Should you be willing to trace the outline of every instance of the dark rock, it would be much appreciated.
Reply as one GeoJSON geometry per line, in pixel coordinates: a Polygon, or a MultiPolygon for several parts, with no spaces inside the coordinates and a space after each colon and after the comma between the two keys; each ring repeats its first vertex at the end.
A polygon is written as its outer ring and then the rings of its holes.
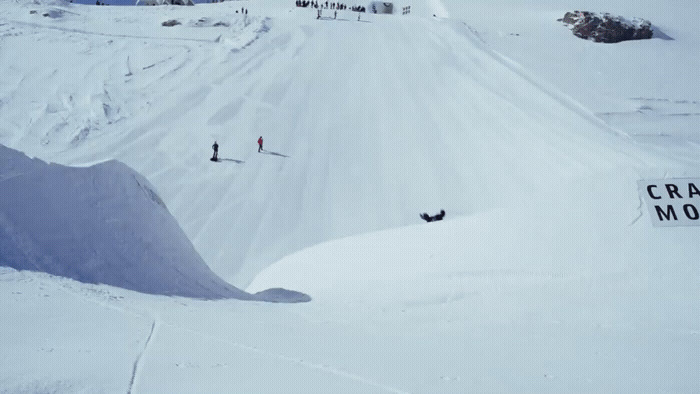
{"type": "Polygon", "coordinates": [[[571,26],[572,33],[578,37],[598,42],[613,43],[629,40],[647,39],[652,38],[653,32],[650,22],[646,20],[635,18],[630,21],[618,16],[614,16],[607,13],[602,14],[585,11],[576,11],[572,12],[567,12],[561,20],[564,23],[571,26]]]}
{"type": "Polygon", "coordinates": [[[181,24],[179,21],[175,20],[167,20],[169,21],[162,22],[162,26],[172,27],[173,26],[179,25],[181,24]]]}

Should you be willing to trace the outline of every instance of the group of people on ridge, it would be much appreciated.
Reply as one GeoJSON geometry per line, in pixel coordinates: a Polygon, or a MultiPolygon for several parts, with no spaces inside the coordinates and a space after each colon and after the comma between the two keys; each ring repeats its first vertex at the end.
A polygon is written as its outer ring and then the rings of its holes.
{"type": "MultiPolygon", "coordinates": [[[[296,0],[296,7],[306,7],[326,9],[344,10],[348,9],[348,5],[341,3],[336,3],[332,2],[330,3],[327,1],[319,3],[318,1],[296,0]]],[[[352,6],[351,9],[352,11],[361,12],[366,12],[366,8],[363,6],[352,6]]]]}

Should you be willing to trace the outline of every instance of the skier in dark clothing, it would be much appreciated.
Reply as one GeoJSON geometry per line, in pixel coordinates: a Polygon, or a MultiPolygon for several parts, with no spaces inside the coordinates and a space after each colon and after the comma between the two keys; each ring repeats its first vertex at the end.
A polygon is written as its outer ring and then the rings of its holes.
{"type": "Polygon", "coordinates": [[[439,221],[443,219],[445,215],[445,211],[443,210],[441,210],[439,214],[436,215],[432,218],[436,221],[439,221]]]}
{"type": "Polygon", "coordinates": [[[213,145],[212,144],[212,148],[214,151],[213,156],[211,160],[213,161],[217,161],[218,159],[218,148],[219,146],[216,141],[215,141],[213,145]]]}
{"type": "Polygon", "coordinates": [[[428,222],[437,221],[442,221],[445,215],[445,211],[441,209],[440,213],[436,214],[435,216],[431,216],[426,213],[424,213],[420,214],[420,217],[424,220],[428,222]]]}
{"type": "Polygon", "coordinates": [[[258,142],[259,147],[258,152],[261,152],[263,149],[263,140],[262,136],[260,136],[257,142],[258,142]]]}

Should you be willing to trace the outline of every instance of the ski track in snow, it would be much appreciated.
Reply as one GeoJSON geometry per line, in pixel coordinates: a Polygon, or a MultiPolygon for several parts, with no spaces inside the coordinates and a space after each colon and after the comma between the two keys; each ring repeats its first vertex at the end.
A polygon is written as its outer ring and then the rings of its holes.
{"type": "Polygon", "coordinates": [[[140,361],[148,349],[150,343],[154,335],[158,328],[157,321],[154,320],[152,324],[151,328],[142,350],[138,355],[135,361],[134,361],[132,373],[127,393],[131,394],[133,389],[133,388],[139,377],[140,372],[142,369],[140,361]]]}
{"type": "Polygon", "coordinates": [[[141,379],[141,372],[144,368],[144,357],[148,351],[150,345],[159,332],[165,327],[190,333],[197,337],[210,339],[235,348],[254,353],[273,359],[298,365],[309,369],[318,370],[341,378],[350,380],[391,393],[410,393],[408,392],[332,366],[330,363],[314,363],[301,358],[268,351],[252,346],[186,327],[157,318],[154,311],[147,312],[141,308],[137,310],[118,306],[108,300],[101,299],[95,295],[103,292],[97,291],[93,294],[88,293],[92,288],[79,284],[79,288],[84,291],[77,290],[68,282],[64,279],[55,279],[66,283],[60,284],[53,280],[45,280],[32,271],[23,271],[35,280],[53,287],[83,302],[88,302],[96,304],[104,308],[135,316],[141,318],[150,318],[152,321],[150,329],[142,349],[138,354],[133,364],[127,392],[132,393],[141,379]]]}
{"type": "Polygon", "coordinates": [[[146,318],[152,321],[149,333],[143,348],[138,354],[133,364],[132,372],[128,387],[128,393],[131,393],[134,385],[137,380],[139,371],[142,370],[141,360],[148,347],[154,334],[157,330],[160,324],[154,317],[142,310],[134,310],[129,308],[121,307],[111,302],[109,298],[103,299],[102,295],[110,293],[93,287],[101,285],[78,284],[78,291],[73,286],[73,280],[56,277],[43,278],[40,274],[33,271],[20,271],[28,276],[42,285],[52,287],[58,291],[68,295],[82,303],[90,303],[95,304],[103,308],[140,318],[146,318]]]}
{"type": "MultiPolygon", "coordinates": [[[[84,292],[77,292],[69,285],[56,286],[59,290],[81,299],[85,302],[95,303],[103,307],[143,318],[151,316],[153,320],[147,337],[143,347],[134,361],[128,388],[128,393],[132,393],[140,380],[142,379],[140,375],[144,368],[143,364],[144,356],[147,352],[150,345],[159,331],[165,327],[190,333],[197,337],[210,339],[232,347],[255,353],[272,359],[292,363],[307,368],[324,372],[341,378],[348,379],[391,393],[410,393],[400,389],[380,383],[356,374],[334,367],[328,363],[314,363],[300,358],[264,350],[257,347],[230,340],[160,319],[153,319],[154,312],[136,311],[114,305],[106,301],[102,301],[84,292]]],[[[36,280],[40,279],[33,275],[36,280]]]]}
{"type": "Polygon", "coordinates": [[[211,43],[217,42],[217,39],[202,39],[182,37],[169,37],[147,36],[143,36],[94,32],[78,29],[58,27],[39,24],[28,22],[12,21],[13,24],[22,25],[39,29],[58,30],[67,33],[75,33],[87,35],[110,37],[121,38],[140,39],[172,41],[200,42],[211,43]]]}
{"type": "Polygon", "coordinates": [[[380,389],[386,392],[401,394],[409,394],[410,392],[393,387],[335,367],[331,365],[323,363],[323,364],[311,362],[300,358],[272,352],[261,349],[257,347],[244,344],[226,339],[196,330],[180,326],[174,324],[164,323],[167,326],[176,329],[194,334],[200,338],[207,338],[245,351],[262,355],[269,358],[291,363],[310,369],[317,370],[342,378],[358,382],[370,387],[380,389]]]}

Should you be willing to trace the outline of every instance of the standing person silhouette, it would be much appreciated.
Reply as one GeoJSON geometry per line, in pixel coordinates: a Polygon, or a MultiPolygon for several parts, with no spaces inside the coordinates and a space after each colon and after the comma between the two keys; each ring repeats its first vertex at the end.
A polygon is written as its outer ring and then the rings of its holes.
{"type": "Polygon", "coordinates": [[[258,142],[259,148],[258,147],[258,152],[261,152],[263,149],[263,140],[262,136],[260,136],[257,142],[258,142]]]}
{"type": "Polygon", "coordinates": [[[218,148],[219,146],[216,140],[212,146],[213,151],[214,149],[213,157],[210,159],[213,161],[218,161],[218,148]]]}

